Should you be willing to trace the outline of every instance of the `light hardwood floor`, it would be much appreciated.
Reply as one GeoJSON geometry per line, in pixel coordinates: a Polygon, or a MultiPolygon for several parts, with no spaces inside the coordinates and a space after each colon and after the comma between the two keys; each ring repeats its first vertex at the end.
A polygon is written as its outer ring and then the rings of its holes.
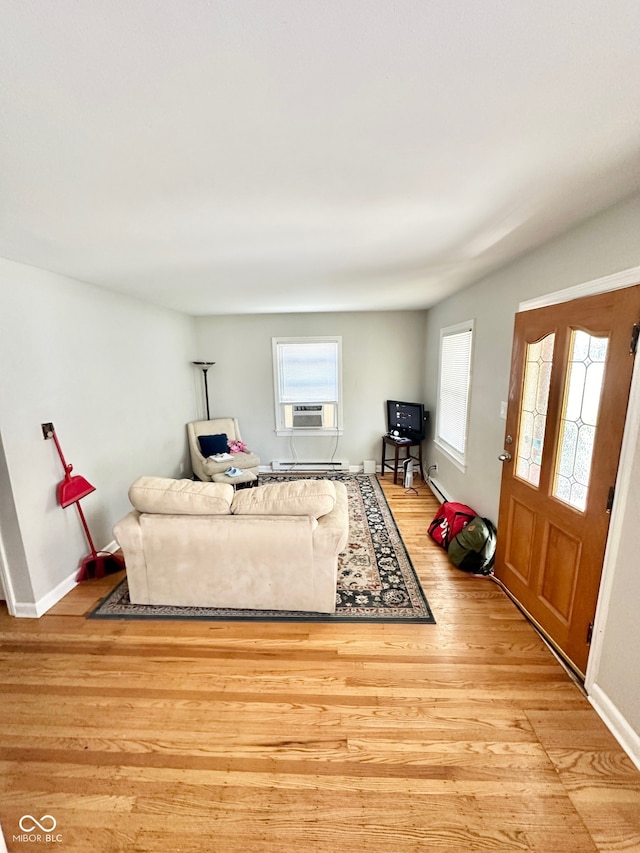
{"type": "Polygon", "coordinates": [[[438,504],[424,485],[409,495],[386,474],[383,486],[436,618],[437,625],[265,624],[186,622],[87,621],[83,616],[120,576],[84,582],[40,620],[14,619],[0,612],[0,818],[10,852],[52,849],[82,853],[178,851],[275,853],[329,851],[537,851],[541,853],[640,850],[640,776],[572,680],[504,593],[491,580],[472,578],[453,568],[425,532],[438,504]],[[58,843],[22,841],[19,821],[23,815],[55,817],[58,843]]]}

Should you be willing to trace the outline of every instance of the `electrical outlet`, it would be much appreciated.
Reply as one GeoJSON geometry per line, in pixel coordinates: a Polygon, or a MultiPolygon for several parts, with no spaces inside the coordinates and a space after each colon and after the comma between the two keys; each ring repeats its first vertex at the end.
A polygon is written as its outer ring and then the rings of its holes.
{"type": "Polygon", "coordinates": [[[52,438],[54,430],[54,427],[53,423],[42,423],[41,426],[43,434],[43,438],[46,440],[52,438]]]}
{"type": "Polygon", "coordinates": [[[430,477],[431,473],[437,474],[438,472],[438,463],[434,463],[430,465],[429,464],[427,473],[430,477]]]}

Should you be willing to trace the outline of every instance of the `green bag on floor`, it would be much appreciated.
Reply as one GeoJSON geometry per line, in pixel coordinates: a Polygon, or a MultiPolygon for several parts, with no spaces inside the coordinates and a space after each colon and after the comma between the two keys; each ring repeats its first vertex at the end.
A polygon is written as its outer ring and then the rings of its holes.
{"type": "Polygon", "coordinates": [[[496,542],[496,528],[490,520],[476,516],[453,538],[447,549],[450,561],[457,567],[470,573],[487,575],[491,574],[495,556],[496,542]]]}

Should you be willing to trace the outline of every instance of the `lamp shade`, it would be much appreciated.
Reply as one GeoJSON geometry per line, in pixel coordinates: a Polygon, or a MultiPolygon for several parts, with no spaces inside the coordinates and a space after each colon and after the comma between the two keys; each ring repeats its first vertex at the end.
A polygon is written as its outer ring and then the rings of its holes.
{"type": "Polygon", "coordinates": [[[193,361],[192,364],[202,369],[203,373],[203,377],[205,393],[206,407],[206,412],[207,420],[210,420],[209,399],[207,379],[207,373],[209,368],[215,364],[215,362],[203,361],[193,361]]]}

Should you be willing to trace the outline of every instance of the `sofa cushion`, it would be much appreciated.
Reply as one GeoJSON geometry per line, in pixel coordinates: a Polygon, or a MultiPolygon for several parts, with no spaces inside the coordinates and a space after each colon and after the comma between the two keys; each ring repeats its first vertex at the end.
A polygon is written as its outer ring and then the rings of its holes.
{"type": "Polygon", "coordinates": [[[206,458],[221,453],[229,452],[228,437],[225,433],[211,435],[202,435],[198,436],[198,440],[202,455],[206,458]]]}
{"type": "Polygon", "coordinates": [[[307,515],[317,519],[331,512],[336,504],[336,491],[333,482],[326,480],[303,480],[289,482],[268,484],[251,489],[242,490],[235,493],[231,507],[231,513],[239,515],[307,515]]]}
{"type": "Polygon", "coordinates": [[[150,476],[144,476],[137,479],[129,489],[129,498],[134,508],[143,513],[182,515],[219,515],[230,514],[234,490],[231,484],[192,481],[188,479],[175,479],[150,476]]]}

